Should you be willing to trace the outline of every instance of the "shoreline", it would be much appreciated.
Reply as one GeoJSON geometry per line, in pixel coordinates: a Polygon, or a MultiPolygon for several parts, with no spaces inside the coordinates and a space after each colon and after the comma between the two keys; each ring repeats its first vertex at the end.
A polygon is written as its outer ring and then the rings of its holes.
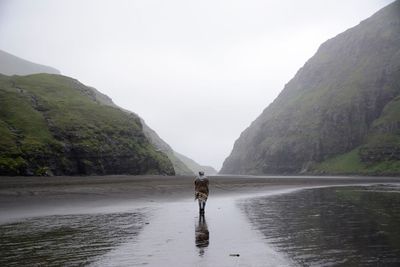
{"type": "MultiPolygon", "coordinates": [[[[257,203],[267,200],[274,196],[290,199],[303,190],[328,187],[364,186],[378,184],[393,185],[400,189],[400,178],[381,179],[297,177],[285,178],[272,177],[264,178],[211,177],[210,196],[205,215],[202,221],[193,197],[193,177],[142,177],[126,176],[112,177],[108,176],[91,179],[65,177],[48,182],[39,178],[23,178],[11,184],[0,182],[0,225],[7,237],[6,241],[5,264],[27,262],[44,264],[48,262],[57,262],[61,264],[72,261],[80,263],[86,262],[91,266],[134,266],[139,265],[164,266],[166,262],[174,266],[239,266],[252,264],[256,266],[297,266],[296,262],[287,252],[278,250],[271,239],[256,225],[270,215],[280,223],[282,219],[280,215],[271,215],[268,204],[265,208],[257,209],[257,203]],[[38,254],[47,255],[48,259],[41,262],[31,251],[32,246],[39,246],[38,254]],[[261,212],[255,217],[249,217],[247,211],[254,207],[261,212]],[[207,235],[206,243],[198,243],[198,236],[207,235]],[[12,246],[17,247],[19,251],[30,251],[25,254],[13,251],[12,246]],[[79,244],[79,254],[67,252],[73,250],[79,244]],[[50,242],[55,245],[50,248],[45,246],[50,242]],[[31,235],[45,238],[26,238],[31,235]],[[81,242],[82,238],[89,238],[85,242],[81,242]],[[100,251],[95,244],[101,244],[100,251]],[[230,257],[237,254],[241,257],[230,257]]],[[[298,201],[291,201],[292,208],[288,210],[297,218],[298,201]]],[[[289,216],[287,222],[293,221],[289,216]]]]}
{"type": "MultiPolygon", "coordinates": [[[[0,177],[0,223],[33,216],[37,216],[55,213],[66,213],[81,212],[89,210],[96,210],[119,203],[135,206],[149,206],[160,203],[181,201],[187,199],[193,199],[193,185],[194,177],[186,176],[133,176],[120,175],[116,176],[86,176],[26,177],[0,177]]],[[[315,187],[373,184],[400,184],[400,177],[359,177],[337,176],[333,177],[319,176],[270,176],[266,177],[242,176],[210,176],[210,198],[221,196],[233,197],[244,196],[249,197],[267,195],[273,191],[286,190],[292,190],[315,187]]]]}

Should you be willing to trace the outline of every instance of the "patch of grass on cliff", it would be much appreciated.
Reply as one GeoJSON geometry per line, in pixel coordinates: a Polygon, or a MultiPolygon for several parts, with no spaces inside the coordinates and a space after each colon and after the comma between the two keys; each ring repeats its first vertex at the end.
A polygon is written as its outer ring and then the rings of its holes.
{"type": "Polygon", "coordinates": [[[400,112],[400,95],[393,100],[387,104],[383,110],[382,114],[378,119],[374,121],[373,126],[376,127],[388,125],[395,123],[398,123],[400,120],[400,116],[399,118],[400,112]]]}
{"type": "Polygon", "coordinates": [[[30,96],[12,89],[11,86],[7,88],[0,88],[0,118],[2,123],[1,127],[3,132],[8,131],[8,140],[14,139],[13,136],[20,136],[22,141],[23,142],[32,143],[45,141],[46,142],[53,139],[47,127],[47,125],[41,113],[33,108],[31,102],[32,100],[30,96]]]}
{"type": "Polygon", "coordinates": [[[6,123],[0,119],[0,137],[1,135],[0,142],[0,151],[5,151],[9,153],[14,153],[18,150],[17,149],[15,141],[15,137],[12,133],[8,128],[6,123]]]}
{"type": "Polygon", "coordinates": [[[375,175],[373,174],[380,175],[386,175],[390,176],[391,175],[395,175],[397,176],[400,172],[400,162],[398,161],[390,160],[392,161],[383,161],[372,165],[367,167],[366,172],[368,174],[375,175]]]}
{"type": "Polygon", "coordinates": [[[24,170],[27,166],[27,162],[21,157],[20,156],[13,158],[5,156],[0,156],[0,174],[7,175],[19,175],[24,173],[24,170]]]}
{"type": "Polygon", "coordinates": [[[318,172],[334,174],[345,174],[356,173],[361,171],[365,169],[365,165],[361,161],[358,154],[358,148],[347,153],[342,155],[336,156],[323,162],[318,164],[314,169],[318,172]]]}
{"type": "Polygon", "coordinates": [[[357,148],[345,154],[334,157],[316,165],[313,169],[318,173],[335,174],[350,174],[373,175],[394,175],[400,173],[400,162],[393,160],[386,160],[378,162],[372,164],[368,164],[361,162],[358,152],[360,148],[357,148]]]}

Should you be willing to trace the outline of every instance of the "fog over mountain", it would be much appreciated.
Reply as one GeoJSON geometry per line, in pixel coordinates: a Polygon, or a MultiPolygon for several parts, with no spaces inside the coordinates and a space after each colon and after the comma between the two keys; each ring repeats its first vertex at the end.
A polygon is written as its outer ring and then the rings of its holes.
{"type": "Polygon", "coordinates": [[[30,74],[41,73],[60,74],[60,71],[51,67],[38,64],[31,62],[25,60],[0,50],[0,73],[7,75],[28,75],[30,74]]]}
{"type": "Polygon", "coordinates": [[[0,49],[28,60],[57,68],[64,74],[96,88],[112,98],[117,105],[137,113],[173,148],[201,164],[219,168],[242,130],[246,128],[279,93],[304,62],[314,54],[321,43],[355,25],[392,1],[391,0],[307,1],[218,0],[197,2],[180,0],[114,1],[62,1],[40,0],[36,1],[2,0],[0,4],[0,49]]]}

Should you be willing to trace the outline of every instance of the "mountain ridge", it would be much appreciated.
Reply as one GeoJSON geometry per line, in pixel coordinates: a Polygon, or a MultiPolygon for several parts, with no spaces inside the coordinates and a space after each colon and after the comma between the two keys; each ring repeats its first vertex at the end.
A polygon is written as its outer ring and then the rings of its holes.
{"type": "MultiPolygon", "coordinates": [[[[400,172],[400,167],[397,160],[398,155],[391,157],[380,157],[375,152],[380,149],[372,149],[373,133],[378,131],[375,125],[388,104],[396,99],[400,90],[399,80],[400,50],[400,1],[396,1],[376,13],[356,26],[323,43],[317,51],[285,86],[278,96],[246,130],[242,132],[230,155],[224,163],[220,173],[231,174],[267,174],[322,173],[391,174],[400,172]],[[340,170],[344,162],[336,157],[352,152],[353,165],[340,170]],[[378,165],[387,161],[391,161],[392,166],[386,170],[378,165]],[[336,160],[339,168],[332,168],[331,160],[336,160]],[[370,159],[375,155],[375,160],[370,159]]],[[[395,106],[391,108],[390,127],[385,124],[386,133],[380,132],[378,136],[388,135],[392,143],[378,142],[380,147],[386,147],[381,154],[390,154],[389,150],[397,151],[398,144],[397,137],[399,114],[395,106]]]]}
{"type": "Polygon", "coordinates": [[[175,156],[181,160],[195,175],[197,175],[199,171],[203,171],[205,174],[206,175],[214,175],[218,173],[212,166],[201,165],[199,164],[195,161],[188,157],[184,155],[174,151],[175,156]]]}
{"type": "MultiPolygon", "coordinates": [[[[159,137],[157,133],[148,126],[143,119],[133,112],[122,108],[115,104],[111,98],[92,87],[81,84],[78,80],[60,75],[60,79],[70,79],[70,83],[75,83],[74,88],[77,84],[81,93],[84,92],[84,97],[88,98],[95,103],[111,107],[119,110],[127,114],[139,119],[142,130],[145,136],[157,152],[165,154],[172,164],[176,175],[194,176],[195,174],[175,155],[175,151],[163,140],[159,137]]],[[[22,77],[8,77],[7,79],[22,79],[28,75],[40,74],[44,73],[51,74],[60,74],[60,72],[53,68],[28,61],[8,53],[0,50],[0,73],[4,73],[4,76],[0,76],[0,78],[6,79],[6,74],[13,75],[18,75],[22,77]]],[[[45,173],[51,173],[56,174],[59,172],[54,168],[50,168],[47,166],[38,167],[35,169],[29,168],[24,171],[19,169],[18,164],[22,162],[26,163],[23,159],[19,162],[11,157],[8,156],[4,157],[4,152],[0,150],[0,174],[21,174],[26,173],[30,174],[45,173]],[[10,169],[13,164],[15,166],[10,169]]],[[[1,116],[5,114],[0,114],[0,126],[5,126],[6,124],[1,116]]],[[[43,75],[41,75],[44,81],[50,77],[43,75]]],[[[3,93],[7,89],[0,87],[1,93],[3,93]]],[[[3,128],[3,133],[9,135],[9,133],[3,128]]],[[[96,169],[95,173],[103,173],[96,169]]],[[[31,96],[36,99],[38,97],[33,95],[31,96]]],[[[173,172],[167,171],[168,175],[173,172]]],[[[72,172],[68,174],[74,174],[77,172],[72,172]]],[[[29,92],[29,88],[24,90],[29,92]]],[[[11,125],[12,129],[15,126],[11,125]]]]}
{"type": "Polygon", "coordinates": [[[7,75],[27,75],[41,73],[57,74],[61,74],[61,72],[55,68],[35,63],[21,58],[1,50],[0,51],[0,73],[7,75]]]}

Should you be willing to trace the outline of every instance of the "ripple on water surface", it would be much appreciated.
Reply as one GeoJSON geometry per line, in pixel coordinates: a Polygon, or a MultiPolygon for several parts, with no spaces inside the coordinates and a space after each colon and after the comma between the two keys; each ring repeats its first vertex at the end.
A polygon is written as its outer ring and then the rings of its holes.
{"type": "Polygon", "coordinates": [[[284,252],[300,265],[307,266],[330,266],[334,265],[357,266],[400,266],[400,188],[396,186],[382,185],[375,186],[339,187],[309,189],[281,195],[251,199],[242,202],[240,206],[247,215],[255,228],[263,234],[267,242],[271,244],[279,251],[284,252]]]}
{"type": "Polygon", "coordinates": [[[138,234],[142,228],[144,223],[144,217],[143,213],[137,212],[135,213],[83,214],[69,215],[57,215],[31,218],[19,222],[0,225],[0,266],[81,266],[91,262],[98,256],[110,251],[113,247],[121,243],[128,241],[132,242],[138,234]]]}

